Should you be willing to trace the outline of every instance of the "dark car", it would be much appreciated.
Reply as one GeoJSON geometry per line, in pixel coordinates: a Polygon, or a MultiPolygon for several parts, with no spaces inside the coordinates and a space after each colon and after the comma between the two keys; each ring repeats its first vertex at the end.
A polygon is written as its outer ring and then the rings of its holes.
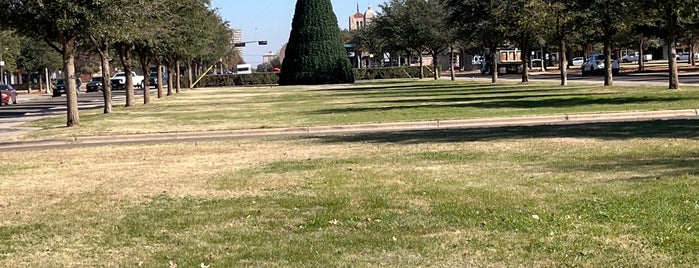
{"type": "Polygon", "coordinates": [[[55,84],[54,85],[53,93],[53,97],[57,97],[60,96],[66,92],[66,86],[65,79],[64,79],[60,78],[62,79],[57,79],[55,84]]]}
{"type": "Polygon", "coordinates": [[[1,100],[0,104],[2,104],[9,105],[10,103],[15,104],[17,104],[17,94],[15,89],[10,85],[0,85],[0,90],[1,100]]]}
{"type": "Polygon", "coordinates": [[[86,88],[86,92],[96,92],[101,90],[103,86],[104,81],[103,77],[99,76],[101,77],[92,77],[90,81],[87,84],[86,88]]]}
{"type": "MultiPolygon", "coordinates": [[[[61,78],[56,80],[56,82],[54,86],[53,95],[51,96],[55,97],[58,97],[66,93],[66,89],[67,85],[65,79],[61,78]]],[[[78,92],[80,91],[81,83],[81,79],[77,77],[76,82],[76,87],[78,92]]]]}
{"type": "MultiPolygon", "coordinates": [[[[151,72],[149,78],[149,86],[153,87],[157,87],[157,72],[151,72]]],[[[168,81],[168,76],[166,72],[162,72],[162,81],[164,85],[167,85],[168,81]]]]}

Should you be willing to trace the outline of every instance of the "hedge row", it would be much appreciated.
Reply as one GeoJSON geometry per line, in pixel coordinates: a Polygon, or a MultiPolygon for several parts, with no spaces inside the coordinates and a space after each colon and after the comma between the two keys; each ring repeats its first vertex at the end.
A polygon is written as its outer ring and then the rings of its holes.
{"type": "Polygon", "coordinates": [[[266,72],[264,73],[242,74],[238,75],[234,74],[230,75],[208,75],[203,78],[197,85],[197,87],[214,87],[237,86],[262,85],[268,85],[277,84],[279,79],[279,73],[268,73],[266,72]]]}
{"type": "MultiPolygon", "coordinates": [[[[412,66],[410,67],[400,67],[378,68],[354,69],[355,76],[356,80],[365,80],[382,79],[405,78],[419,78],[420,74],[420,66],[412,66]]],[[[428,78],[433,76],[432,66],[424,66],[424,76],[428,78]]]]}
{"type": "MultiPolygon", "coordinates": [[[[211,75],[205,76],[197,85],[197,87],[214,87],[237,86],[266,85],[271,85],[278,84],[279,77],[279,73],[262,73],[258,72],[253,74],[211,75]]],[[[358,69],[353,69],[355,80],[393,79],[396,78],[418,78],[420,74],[420,66],[412,66],[410,67],[398,67],[380,68],[358,69]]],[[[432,77],[433,73],[431,66],[424,66],[424,75],[426,79],[432,77]]]]}

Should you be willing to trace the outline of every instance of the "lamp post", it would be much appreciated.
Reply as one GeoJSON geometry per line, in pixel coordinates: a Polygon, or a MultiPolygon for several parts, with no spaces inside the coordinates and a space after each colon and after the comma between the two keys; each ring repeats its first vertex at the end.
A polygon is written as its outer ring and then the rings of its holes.
{"type": "Polygon", "coordinates": [[[5,80],[4,69],[5,63],[2,56],[5,49],[0,49],[0,73],[1,77],[0,80],[0,84],[5,84],[5,80]]]}

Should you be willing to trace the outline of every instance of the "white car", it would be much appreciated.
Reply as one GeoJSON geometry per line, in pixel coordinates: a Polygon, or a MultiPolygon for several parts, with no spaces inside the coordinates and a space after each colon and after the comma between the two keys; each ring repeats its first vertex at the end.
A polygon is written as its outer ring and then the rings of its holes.
{"type": "Polygon", "coordinates": [[[582,57],[574,57],[573,59],[572,57],[571,64],[573,66],[582,66],[584,62],[584,58],[582,57]]]}
{"type": "MultiPolygon", "coordinates": [[[[112,89],[116,90],[117,89],[125,89],[126,87],[126,76],[125,72],[119,72],[114,75],[114,76],[110,78],[110,82],[112,89]]],[[[132,71],[131,74],[133,85],[134,87],[138,88],[143,89],[145,85],[144,80],[144,76],[137,75],[136,73],[132,71]]]]}
{"type": "MultiPolygon", "coordinates": [[[[638,52],[634,52],[636,53],[626,55],[622,57],[622,62],[626,63],[639,61],[638,60],[639,56],[638,52]]],[[[652,54],[645,54],[643,58],[643,60],[647,62],[647,61],[652,60],[652,54]]]]}
{"type": "MultiPolygon", "coordinates": [[[[680,61],[688,61],[689,59],[689,53],[687,52],[681,54],[677,54],[676,59],[680,61]]],[[[698,60],[699,60],[699,53],[696,53],[694,56],[695,59],[698,60]]]]}
{"type": "MultiPolygon", "coordinates": [[[[588,60],[583,63],[582,68],[582,75],[585,76],[592,74],[600,74],[604,72],[605,64],[605,60],[604,54],[592,54],[588,59],[588,60]]],[[[618,75],[620,72],[620,66],[618,60],[612,58],[612,71],[613,75],[618,75]]]]}

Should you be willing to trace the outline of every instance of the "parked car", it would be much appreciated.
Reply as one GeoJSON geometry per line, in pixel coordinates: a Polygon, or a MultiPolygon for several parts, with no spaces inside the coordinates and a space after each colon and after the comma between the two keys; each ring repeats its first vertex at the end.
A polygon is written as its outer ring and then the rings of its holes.
{"type": "MultiPolygon", "coordinates": [[[[638,61],[639,56],[638,52],[634,52],[636,53],[626,55],[622,57],[622,62],[627,63],[634,62],[638,61]]],[[[652,54],[646,54],[643,56],[643,60],[647,62],[647,61],[652,60],[652,54]]]]}
{"type": "Polygon", "coordinates": [[[104,81],[103,77],[99,76],[100,77],[92,77],[90,81],[87,84],[86,88],[86,92],[96,92],[101,90],[103,86],[104,81]]]}
{"type": "MultiPolygon", "coordinates": [[[[604,72],[605,66],[605,58],[604,54],[592,54],[582,65],[582,75],[584,76],[594,74],[600,74],[604,72]]],[[[620,66],[618,60],[612,55],[612,71],[613,75],[618,75],[620,72],[620,66]]]]}
{"type": "MultiPolygon", "coordinates": [[[[683,52],[685,53],[679,54],[676,57],[676,59],[679,61],[688,61],[689,59],[689,53],[687,52],[683,52]]],[[[699,53],[695,53],[694,56],[695,60],[699,60],[699,53]]]]}
{"type": "Polygon", "coordinates": [[[483,62],[483,56],[477,55],[475,55],[472,60],[472,64],[475,65],[481,65],[483,62]]]}
{"type": "MultiPolygon", "coordinates": [[[[52,97],[58,97],[66,93],[67,83],[66,85],[66,80],[62,78],[59,78],[54,85],[53,93],[52,97]]],[[[76,82],[76,86],[77,92],[80,92],[81,83],[81,79],[77,77],[76,82]]]]}
{"type": "MultiPolygon", "coordinates": [[[[149,78],[149,86],[153,87],[157,87],[157,72],[151,72],[149,78]]],[[[163,85],[167,85],[168,81],[168,77],[167,72],[162,72],[162,79],[163,85]]]]}
{"type": "Polygon", "coordinates": [[[571,61],[571,66],[582,66],[584,62],[584,57],[573,57],[571,61]]]}
{"type": "Polygon", "coordinates": [[[15,104],[17,104],[17,94],[15,89],[10,85],[0,85],[0,91],[1,99],[0,104],[2,104],[9,105],[10,103],[15,104]]]}

